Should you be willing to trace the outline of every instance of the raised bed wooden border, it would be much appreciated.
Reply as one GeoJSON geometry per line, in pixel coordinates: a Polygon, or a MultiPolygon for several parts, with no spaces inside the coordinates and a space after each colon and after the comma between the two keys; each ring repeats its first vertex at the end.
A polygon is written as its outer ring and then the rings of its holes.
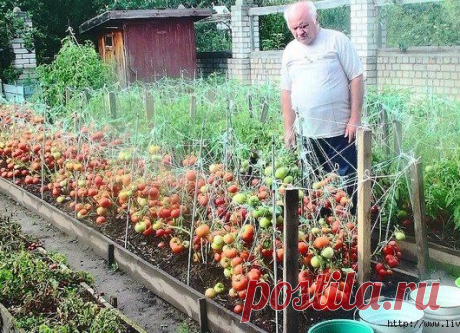
{"type": "MultiPolygon", "coordinates": [[[[452,267],[452,273],[460,274],[460,251],[449,248],[432,242],[428,242],[429,251],[429,256],[430,264],[435,265],[438,263],[442,265],[448,265],[452,267]]],[[[418,253],[414,237],[407,236],[406,240],[397,242],[399,243],[405,259],[413,262],[417,262],[418,253]]]]}
{"type": "MultiPolygon", "coordinates": [[[[23,206],[50,222],[59,229],[72,237],[76,237],[81,242],[90,247],[101,257],[108,258],[110,252],[109,247],[113,248],[113,257],[119,268],[129,274],[154,293],[179,310],[198,322],[202,322],[202,317],[200,302],[204,295],[195,290],[122,247],[97,231],[70,216],[32,194],[4,179],[0,178],[0,192],[11,197],[23,206]]],[[[215,332],[230,333],[264,333],[267,332],[251,323],[241,323],[239,316],[211,300],[206,299],[206,328],[215,332]]]]}
{"type": "Polygon", "coordinates": [[[16,328],[13,317],[5,307],[0,303],[0,332],[5,333],[25,333],[25,331],[21,329],[16,328]]]}

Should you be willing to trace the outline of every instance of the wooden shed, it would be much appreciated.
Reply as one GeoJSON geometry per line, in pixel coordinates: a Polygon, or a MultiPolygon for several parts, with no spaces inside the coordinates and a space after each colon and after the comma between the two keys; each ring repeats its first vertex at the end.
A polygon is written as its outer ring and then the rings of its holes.
{"type": "Polygon", "coordinates": [[[126,10],[108,11],[83,23],[80,27],[80,34],[90,34],[97,38],[99,54],[105,60],[113,63],[121,85],[136,81],[151,82],[160,77],[193,77],[196,69],[196,52],[194,22],[212,15],[211,9],[168,9],[156,10],[126,10]]]}

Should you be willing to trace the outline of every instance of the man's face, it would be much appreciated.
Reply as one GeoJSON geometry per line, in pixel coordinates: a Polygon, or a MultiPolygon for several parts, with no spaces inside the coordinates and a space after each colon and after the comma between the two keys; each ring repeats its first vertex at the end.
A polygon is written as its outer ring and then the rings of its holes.
{"type": "Polygon", "coordinates": [[[304,7],[300,7],[293,13],[291,15],[288,20],[289,29],[293,35],[296,40],[305,45],[308,45],[314,41],[317,35],[319,28],[316,19],[312,17],[308,11],[308,9],[304,7]]]}

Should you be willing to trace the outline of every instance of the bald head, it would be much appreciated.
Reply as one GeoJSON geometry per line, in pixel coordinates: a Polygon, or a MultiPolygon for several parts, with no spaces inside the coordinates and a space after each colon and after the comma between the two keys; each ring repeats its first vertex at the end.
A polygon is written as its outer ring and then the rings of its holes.
{"type": "Polygon", "coordinates": [[[297,2],[287,6],[287,7],[284,12],[284,17],[289,28],[289,18],[294,14],[297,12],[308,12],[308,13],[312,18],[316,20],[317,18],[317,11],[315,6],[312,1],[300,1],[302,2],[297,2]]]}
{"type": "Polygon", "coordinates": [[[291,5],[286,8],[284,15],[286,21],[289,29],[293,35],[296,40],[305,45],[312,43],[314,41],[319,30],[319,25],[317,21],[317,13],[316,8],[311,1],[305,1],[301,2],[298,2],[291,5]]]}

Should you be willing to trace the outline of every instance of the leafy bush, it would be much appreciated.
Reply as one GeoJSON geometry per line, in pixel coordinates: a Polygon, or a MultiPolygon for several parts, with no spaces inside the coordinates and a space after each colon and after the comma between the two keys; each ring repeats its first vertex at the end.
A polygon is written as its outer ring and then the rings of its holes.
{"type": "Polygon", "coordinates": [[[39,79],[39,85],[41,88],[41,96],[48,105],[53,107],[64,103],[66,87],[75,93],[87,88],[97,89],[102,87],[110,81],[112,76],[109,66],[105,64],[101,61],[92,44],[88,41],[82,45],[78,44],[76,41],[66,37],[63,41],[63,45],[57,56],[55,61],[49,65],[42,65],[37,68],[39,79]]]}
{"type": "Polygon", "coordinates": [[[386,43],[387,47],[397,47],[404,51],[411,46],[441,46],[460,45],[460,35],[458,32],[460,25],[458,18],[460,14],[460,2],[456,0],[445,0],[440,3],[425,3],[405,5],[396,4],[384,7],[383,8],[381,20],[385,20],[387,29],[387,38],[386,43]]]}
{"type": "Polygon", "coordinates": [[[14,59],[14,54],[11,47],[10,42],[13,37],[19,33],[23,32],[24,26],[24,22],[16,16],[14,14],[12,10],[7,10],[5,11],[0,11],[0,78],[3,82],[10,83],[17,79],[21,72],[12,66],[12,62],[14,59]]]}
{"type": "Polygon", "coordinates": [[[210,52],[227,51],[231,51],[232,47],[231,46],[231,30],[218,30],[215,24],[196,24],[195,28],[196,48],[198,52],[210,52]]]}

